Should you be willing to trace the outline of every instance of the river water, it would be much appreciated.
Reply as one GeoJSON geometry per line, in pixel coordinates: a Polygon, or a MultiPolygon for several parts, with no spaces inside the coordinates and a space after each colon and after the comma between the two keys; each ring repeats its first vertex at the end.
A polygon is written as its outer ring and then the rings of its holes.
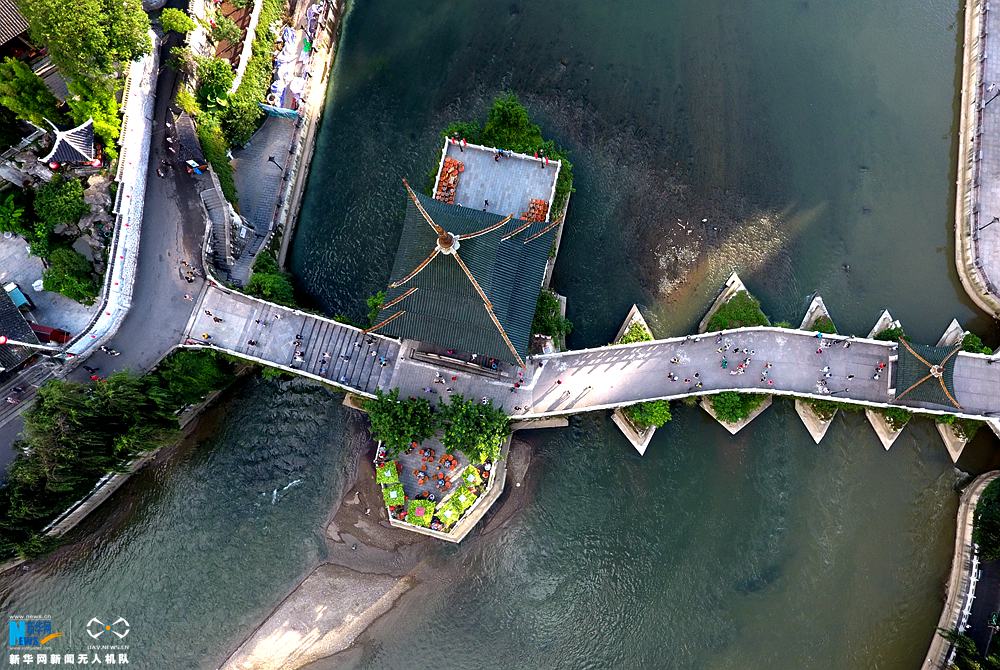
{"type": "MultiPolygon", "coordinates": [[[[821,291],[841,332],[865,333],[886,306],[916,339],[934,342],[953,317],[981,332],[989,323],[970,307],[954,275],[952,237],[961,21],[958,2],[716,0],[479,2],[356,3],[347,17],[291,263],[303,289],[330,313],[364,314],[363,298],[386,284],[405,206],[400,177],[421,185],[439,150],[437,131],[451,119],[482,117],[490,100],[504,88],[517,91],[546,132],[571,150],[577,181],[552,286],[568,297],[573,348],[605,344],[636,301],[661,336],[689,331],[730,271],[737,269],[773,319],[798,322],[813,290],[821,291]]],[[[396,668],[515,664],[525,667],[838,668],[913,668],[922,660],[938,617],[953,544],[957,473],[930,422],[914,420],[887,454],[860,414],[840,415],[821,446],[813,444],[788,401],[781,400],[735,438],[697,409],[681,406],[640,458],[602,413],[573,419],[571,428],[528,434],[535,451],[529,502],[502,530],[434,549],[429,559],[439,577],[378,622],[353,652],[317,667],[396,668]]],[[[85,621],[96,612],[120,612],[134,623],[136,653],[155,667],[214,667],[323,555],[320,530],[357,447],[352,419],[332,394],[303,385],[256,382],[242,389],[204,437],[186,443],[168,463],[138,477],[72,536],[77,543],[3,583],[3,609],[85,621]]],[[[967,450],[962,469],[976,472],[994,462],[992,438],[983,436],[967,450]]]]}

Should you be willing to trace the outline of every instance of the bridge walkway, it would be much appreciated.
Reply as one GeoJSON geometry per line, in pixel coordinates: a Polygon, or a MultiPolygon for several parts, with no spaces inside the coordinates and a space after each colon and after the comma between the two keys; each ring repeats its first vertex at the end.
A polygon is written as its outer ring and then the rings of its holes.
{"type": "Polygon", "coordinates": [[[388,389],[400,347],[397,341],[375,335],[365,335],[360,329],[325,318],[269,303],[218,286],[210,286],[203,295],[185,334],[187,344],[209,345],[251,358],[289,368],[293,371],[329,380],[345,387],[372,394],[379,388],[388,389]],[[296,342],[300,342],[299,357],[296,356],[296,342]]]}

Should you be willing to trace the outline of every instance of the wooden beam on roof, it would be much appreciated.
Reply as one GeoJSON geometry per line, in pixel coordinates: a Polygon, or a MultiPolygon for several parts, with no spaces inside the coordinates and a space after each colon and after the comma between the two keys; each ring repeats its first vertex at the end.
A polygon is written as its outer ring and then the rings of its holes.
{"type": "Polygon", "coordinates": [[[406,313],[405,309],[391,315],[385,319],[381,322],[373,326],[362,331],[365,334],[367,334],[378,330],[396,319],[406,313]]]}
{"type": "Polygon", "coordinates": [[[561,217],[555,221],[544,228],[540,231],[527,238],[523,243],[526,244],[540,237],[546,233],[560,225],[563,221],[563,217],[561,217]]]}
{"type": "Polygon", "coordinates": [[[437,224],[433,220],[424,208],[405,178],[404,177],[403,183],[409,196],[422,216],[426,221],[434,230],[439,236],[447,234],[445,230],[437,224]]]}
{"type": "Polygon", "coordinates": [[[459,240],[465,240],[474,238],[492,232],[508,223],[513,217],[513,213],[498,222],[492,225],[478,231],[472,233],[459,235],[459,240]]]}
{"type": "Polygon", "coordinates": [[[430,255],[426,258],[407,275],[401,279],[391,283],[388,288],[397,288],[414,278],[420,272],[438,255],[439,250],[436,246],[432,251],[430,255]]]}
{"type": "Polygon", "coordinates": [[[386,303],[382,304],[379,308],[380,311],[391,307],[395,305],[400,302],[413,293],[418,290],[418,287],[412,287],[392,300],[386,303]]]}

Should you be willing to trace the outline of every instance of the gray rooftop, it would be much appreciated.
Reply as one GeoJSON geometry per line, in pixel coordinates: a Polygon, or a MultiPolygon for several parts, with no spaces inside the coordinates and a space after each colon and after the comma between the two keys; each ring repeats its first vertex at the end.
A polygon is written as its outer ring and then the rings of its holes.
{"type": "Polygon", "coordinates": [[[0,0],[0,45],[5,44],[28,30],[28,24],[12,0],[0,0]]]}

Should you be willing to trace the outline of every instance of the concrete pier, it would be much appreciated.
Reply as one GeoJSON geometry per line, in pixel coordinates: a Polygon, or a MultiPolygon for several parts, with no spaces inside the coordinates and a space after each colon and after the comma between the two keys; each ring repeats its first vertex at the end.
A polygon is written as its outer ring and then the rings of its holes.
{"type": "MultiPolygon", "coordinates": [[[[825,436],[838,411],[836,408],[829,417],[820,417],[809,403],[800,399],[796,398],[794,402],[795,410],[815,443],[819,444],[825,436]]],[[[820,318],[824,317],[833,321],[831,316],[820,296],[816,295],[808,307],[800,325],[800,330],[812,330],[815,324],[820,318]]]]}
{"type": "MultiPolygon", "coordinates": [[[[620,429],[627,439],[640,454],[644,454],[656,430],[655,426],[642,429],[638,428],[628,417],[621,408],[616,408],[612,413],[612,421],[620,429]]],[[[635,324],[643,328],[651,340],[654,335],[637,307],[634,303],[614,339],[613,344],[618,344],[627,331],[635,324]]]]}

